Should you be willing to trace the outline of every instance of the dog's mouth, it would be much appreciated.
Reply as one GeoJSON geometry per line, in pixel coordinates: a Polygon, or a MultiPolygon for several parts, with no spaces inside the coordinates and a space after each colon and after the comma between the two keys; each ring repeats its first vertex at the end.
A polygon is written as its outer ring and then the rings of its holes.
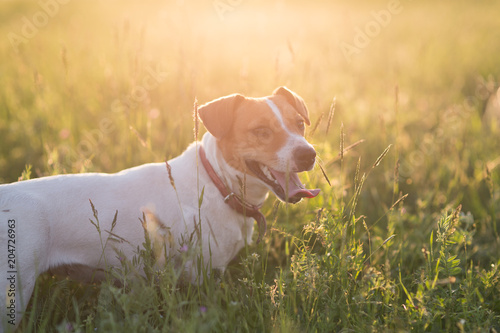
{"type": "Polygon", "coordinates": [[[247,160],[246,164],[252,173],[271,188],[274,193],[283,201],[293,203],[297,203],[303,198],[312,198],[317,196],[321,190],[317,189],[306,189],[300,180],[297,173],[293,172],[281,172],[273,169],[263,164],[253,160],[247,160]]]}

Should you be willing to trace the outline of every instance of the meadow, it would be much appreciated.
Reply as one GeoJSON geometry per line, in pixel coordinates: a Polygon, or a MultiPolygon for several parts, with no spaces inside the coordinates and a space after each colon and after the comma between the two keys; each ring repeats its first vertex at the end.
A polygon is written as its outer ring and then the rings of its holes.
{"type": "MultiPolygon", "coordinates": [[[[261,0],[159,1],[3,0],[0,9],[0,183],[64,173],[113,172],[144,163],[164,161],[181,153],[194,138],[193,106],[235,92],[254,97],[269,95],[277,86],[285,85],[304,97],[313,123],[305,135],[318,151],[318,166],[300,178],[310,187],[322,188],[319,197],[286,206],[271,195],[262,210],[270,226],[264,242],[247,246],[222,275],[207,275],[200,286],[183,283],[182,275],[168,265],[159,271],[152,270],[151,247],[147,241],[135,258],[146,265],[147,278],[130,278],[129,266],[114,271],[107,283],[87,285],[47,274],[40,277],[19,332],[500,332],[500,120],[500,108],[487,108],[500,92],[500,40],[498,36],[500,3],[492,1],[368,1],[265,1],[261,0]],[[123,288],[113,285],[114,277],[122,278],[123,288]]],[[[95,218],[89,204],[89,220],[95,218]]]]}

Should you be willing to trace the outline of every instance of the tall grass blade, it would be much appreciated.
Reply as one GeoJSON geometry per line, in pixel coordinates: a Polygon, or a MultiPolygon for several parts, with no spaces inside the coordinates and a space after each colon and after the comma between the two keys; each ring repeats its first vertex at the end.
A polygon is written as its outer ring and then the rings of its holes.
{"type": "Polygon", "coordinates": [[[335,112],[336,104],[336,97],[334,97],[331,104],[328,117],[327,125],[326,130],[326,134],[328,134],[333,118],[335,112]]]}
{"type": "Polygon", "coordinates": [[[343,147],[343,151],[340,151],[335,158],[334,158],[327,163],[327,167],[331,165],[335,162],[342,158],[346,154],[351,150],[359,145],[365,141],[366,140],[362,139],[344,148],[343,147]]]}
{"type": "Polygon", "coordinates": [[[330,181],[324,169],[320,163],[318,162],[317,164],[319,167],[325,179],[330,187],[332,186],[330,181]]]}
{"type": "Polygon", "coordinates": [[[196,98],[195,99],[193,107],[193,112],[194,130],[194,137],[195,141],[198,141],[199,129],[199,121],[198,106],[198,102],[196,98]]]}
{"type": "Polygon", "coordinates": [[[388,153],[392,145],[391,143],[382,153],[377,159],[374,164],[373,163],[372,169],[378,166],[383,159],[388,153]]]}
{"type": "Polygon", "coordinates": [[[314,136],[315,133],[317,129],[322,121],[324,116],[324,112],[322,112],[318,118],[307,136],[310,137],[314,136]]]}
{"type": "Polygon", "coordinates": [[[389,210],[391,210],[401,202],[405,200],[408,196],[410,194],[406,194],[402,196],[395,202],[393,204],[390,208],[389,210]]]}
{"type": "Polygon", "coordinates": [[[139,141],[140,143],[143,147],[147,147],[147,145],[146,141],[141,135],[134,127],[130,125],[129,128],[130,130],[135,136],[139,141]]]}

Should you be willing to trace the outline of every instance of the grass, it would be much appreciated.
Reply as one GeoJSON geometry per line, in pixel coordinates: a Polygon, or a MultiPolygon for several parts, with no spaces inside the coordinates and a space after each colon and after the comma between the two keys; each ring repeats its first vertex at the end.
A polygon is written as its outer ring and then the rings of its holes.
{"type": "MultiPolygon", "coordinates": [[[[22,36],[23,16],[31,20],[42,8],[38,2],[8,0],[0,3],[0,34],[5,37],[0,45],[0,182],[16,181],[28,164],[24,177],[88,171],[115,172],[135,165],[177,156],[193,139],[192,109],[195,98],[201,103],[236,91],[251,96],[265,96],[279,85],[286,85],[301,95],[308,104],[313,125],[307,137],[316,147],[327,181],[319,167],[301,178],[309,184],[323,189],[320,196],[293,206],[277,205],[271,197],[263,209],[270,226],[263,243],[245,248],[222,276],[207,275],[200,286],[183,283],[185,277],[169,265],[157,271],[151,259],[152,244],[147,240],[135,259],[149,267],[148,279],[134,278],[132,260],[112,273],[124,283],[119,289],[110,281],[97,285],[85,285],[46,274],[40,277],[20,330],[24,331],[174,332],[263,331],[275,332],[398,331],[431,332],[495,332],[500,330],[500,178],[500,126],[481,121],[487,99],[498,88],[500,79],[498,20],[499,5],[492,2],[439,1],[400,1],[401,10],[348,60],[338,46],[343,42],[353,44],[358,32],[374,22],[373,12],[388,10],[388,1],[354,1],[346,4],[317,1],[311,3],[248,1],[193,2],[73,1],[61,5],[40,29],[15,49],[6,37],[12,32],[22,36]]],[[[89,218],[99,223],[89,204],[89,218]]]]}

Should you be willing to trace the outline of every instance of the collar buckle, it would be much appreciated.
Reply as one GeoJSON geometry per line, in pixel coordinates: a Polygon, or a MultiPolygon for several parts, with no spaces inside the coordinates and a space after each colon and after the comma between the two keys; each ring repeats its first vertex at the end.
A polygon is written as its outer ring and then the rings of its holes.
{"type": "Polygon", "coordinates": [[[228,202],[231,198],[235,196],[234,192],[229,193],[224,199],[223,199],[225,203],[229,203],[228,202]]]}

